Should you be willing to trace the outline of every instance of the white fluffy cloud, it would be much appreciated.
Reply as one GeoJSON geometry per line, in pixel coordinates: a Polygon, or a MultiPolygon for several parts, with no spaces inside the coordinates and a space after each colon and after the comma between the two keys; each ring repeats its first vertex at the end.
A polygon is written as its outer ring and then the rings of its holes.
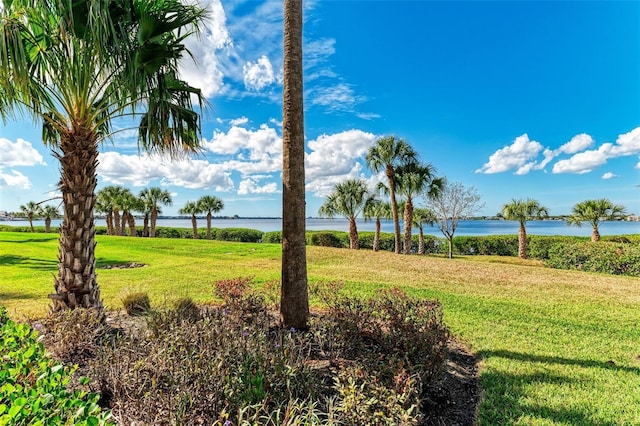
{"type": "Polygon", "coordinates": [[[28,177],[21,173],[15,170],[11,170],[7,173],[0,168],[0,188],[25,189],[30,189],[32,185],[28,177]]]}
{"type": "Polygon", "coordinates": [[[41,154],[35,149],[33,147],[31,143],[20,138],[19,137],[15,143],[5,138],[0,138],[0,167],[32,166],[39,165],[46,165],[41,154]]]}
{"type": "Polygon", "coordinates": [[[331,135],[324,134],[307,144],[311,151],[306,157],[305,169],[307,182],[306,189],[318,196],[326,196],[336,184],[348,178],[359,178],[362,174],[362,165],[358,160],[364,156],[368,148],[374,143],[376,138],[374,134],[354,129],[331,135]]]}
{"type": "Polygon", "coordinates": [[[188,37],[185,41],[186,46],[191,52],[194,58],[198,58],[196,63],[189,57],[184,58],[181,64],[180,75],[193,86],[201,89],[204,97],[208,98],[219,92],[223,86],[224,66],[220,60],[219,53],[234,46],[226,26],[226,16],[220,0],[208,0],[200,3],[209,11],[209,18],[206,22],[206,30],[198,36],[194,35],[188,37]]]}
{"type": "Polygon", "coordinates": [[[237,126],[247,124],[249,120],[247,117],[244,116],[239,118],[230,120],[229,123],[233,126],[237,126]]]}
{"type": "Polygon", "coordinates": [[[247,89],[253,91],[260,91],[276,82],[276,77],[272,65],[267,56],[263,55],[255,62],[247,62],[243,67],[244,84],[247,89]]]}
{"type": "Polygon", "coordinates": [[[100,153],[98,170],[98,174],[108,182],[115,184],[128,184],[134,186],[147,186],[153,181],[159,181],[161,185],[173,185],[193,189],[197,188],[212,189],[221,192],[232,190],[234,186],[229,174],[220,165],[212,164],[204,160],[183,159],[179,160],[172,160],[151,156],[125,155],[115,152],[100,153]]]}
{"type": "MultiPolygon", "coordinates": [[[[515,169],[515,174],[526,174],[533,170],[541,170],[558,157],[564,154],[570,155],[570,157],[559,160],[553,164],[552,173],[570,173],[581,174],[590,172],[596,168],[606,164],[608,159],[623,156],[634,155],[640,153],[640,126],[627,133],[619,135],[615,144],[605,142],[596,149],[587,149],[594,146],[594,139],[588,134],[579,134],[555,150],[548,148],[542,149],[542,145],[538,142],[529,140],[526,134],[519,137],[510,145],[498,150],[490,156],[489,161],[482,166],[476,173],[500,173],[515,169]],[[538,161],[539,154],[542,150],[543,159],[538,161]]],[[[611,178],[602,176],[604,179],[611,178]]]]}
{"type": "Polygon", "coordinates": [[[248,178],[241,181],[238,188],[238,195],[259,194],[268,194],[281,192],[278,190],[278,186],[276,182],[272,182],[259,186],[257,180],[252,178],[248,178]]]}
{"type": "Polygon", "coordinates": [[[606,180],[611,179],[617,177],[617,175],[611,172],[607,172],[602,175],[602,179],[606,180]]]}
{"type": "Polygon", "coordinates": [[[479,169],[475,173],[484,173],[489,174],[505,172],[517,168],[516,174],[526,174],[535,164],[535,159],[543,148],[539,142],[530,140],[527,134],[523,134],[515,139],[512,144],[498,150],[490,156],[489,160],[479,169]]]}
{"type": "Polygon", "coordinates": [[[627,133],[619,135],[615,144],[609,143],[604,143],[594,150],[589,150],[578,153],[567,159],[558,161],[553,168],[553,173],[573,173],[580,174],[587,173],[600,166],[605,165],[608,159],[625,156],[640,154],[640,126],[627,133]]]}
{"type": "Polygon", "coordinates": [[[240,160],[267,161],[274,157],[281,158],[282,150],[282,139],[274,129],[263,123],[258,130],[252,130],[237,126],[232,126],[230,130],[226,133],[219,130],[214,131],[213,138],[209,141],[205,141],[204,147],[215,154],[230,155],[236,154],[240,160]]]}

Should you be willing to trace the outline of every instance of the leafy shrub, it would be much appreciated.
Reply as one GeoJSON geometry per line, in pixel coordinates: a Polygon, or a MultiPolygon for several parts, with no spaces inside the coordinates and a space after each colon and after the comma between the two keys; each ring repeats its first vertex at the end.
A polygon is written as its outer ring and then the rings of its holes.
{"type": "Polygon", "coordinates": [[[572,269],[621,275],[640,276],[640,246],[601,241],[596,243],[590,242],[560,243],[551,246],[546,265],[553,268],[564,269],[572,269]]]}
{"type": "Polygon", "coordinates": [[[247,242],[254,242],[254,243],[262,241],[263,236],[263,232],[258,230],[253,229],[239,228],[225,228],[221,229],[216,229],[214,233],[212,229],[212,238],[216,240],[226,241],[247,242]]]}
{"type": "Polygon", "coordinates": [[[139,315],[143,315],[151,309],[150,299],[147,293],[143,292],[137,292],[129,294],[122,299],[122,302],[127,314],[134,316],[139,315]]]}
{"type": "Polygon", "coordinates": [[[530,258],[545,260],[549,258],[549,251],[551,247],[559,243],[568,243],[568,244],[580,242],[585,242],[589,241],[589,237],[573,236],[540,236],[535,235],[528,237],[528,246],[527,253],[530,258]]]}
{"type": "Polygon", "coordinates": [[[282,242],[282,231],[273,231],[271,232],[267,232],[263,234],[262,238],[262,242],[266,243],[270,243],[281,244],[282,242]]]}
{"type": "Polygon", "coordinates": [[[191,298],[186,297],[178,299],[174,303],[174,310],[176,311],[177,315],[187,320],[194,321],[198,320],[201,316],[200,309],[197,305],[191,298]]]}
{"type": "Polygon", "coordinates": [[[517,256],[518,250],[518,237],[513,235],[496,235],[494,236],[462,236],[454,237],[454,252],[467,255],[487,255],[510,256],[517,256]]]}
{"type": "MultiPolygon", "coordinates": [[[[278,328],[276,318],[268,312],[263,297],[250,290],[252,284],[248,277],[216,282],[216,292],[222,299],[234,301],[234,306],[198,307],[198,317],[185,317],[180,307],[193,307],[190,300],[175,304],[175,309],[153,311],[146,317],[149,331],[105,341],[100,352],[88,366],[93,380],[90,385],[100,390],[122,423],[161,424],[278,424],[357,425],[420,424],[423,417],[420,411],[430,397],[428,386],[442,368],[447,329],[442,323],[442,308],[438,302],[414,300],[397,290],[385,292],[378,298],[367,300],[345,298],[341,294],[342,283],[322,282],[311,284],[312,292],[330,304],[329,312],[310,318],[309,331],[278,328]]],[[[275,281],[266,287],[277,287],[275,281]]]]}
{"type": "Polygon", "coordinates": [[[349,248],[349,237],[348,233],[340,231],[312,231],[306,233],[307,244],[317,246],[340,248],[349,248]]]}
{"type": "MultiPolygon", "coordinates": [[[[19,425],[25,424],[34,425],[103,425],[110,424],[110,412],[101,410],[98,405],[99,395],[79,390],[71,392],[66,389],[76,368],[66,367],[56,362],[48,355],[43,346],[38,340],[38,333],[26,324],[17,324],[10,320],[4,307],[0,307],[0,385],[0,424],[19,425]]],[[[81,383],[86,384],[87,379],[81,379],[81,383]]],[[[41,328],[40,323],[35,326],[41,328]]]]}

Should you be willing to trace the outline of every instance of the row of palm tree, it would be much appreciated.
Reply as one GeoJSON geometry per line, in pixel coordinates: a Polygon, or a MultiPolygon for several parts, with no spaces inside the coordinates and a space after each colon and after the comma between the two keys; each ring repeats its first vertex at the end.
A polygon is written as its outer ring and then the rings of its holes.
{"type": "MultiPolygon", "coordinates": [[[[592,229],[591,241],[596,242],[600,240],[599,226],[602,221],[607,220],[615,220],[623,218],[625,214],[625,210],[624,206],[616,204],[605,198],[586,200],[578,203],[573,206],[571,215],[567,219],[567,224],[581,227],[584,222],[590,223],[592,229]]],[[[504,205],[500,213],[505,219],[519,221],[519,230],[518,237],[519,241],[518,256],[521,258],[527,258],[527,246],[526,229],[525,225],[528,220],[543,219],[549,216],[548,208],[541,205],[537,200],[531,199],[513,199],[511,202],[504,205]]]]}
{"type": "Polygon", "coordinates": [[[44,218],[45,222],[45,232],[50,234],[51,228],[51,220],[60,216],[58,208],[52,205],[45,205],[43,206],[38,203],[30,200],[27,204],[20,206],[21,215],[29,221],[31,232],[35,232],[33,221],[40,218],[44,218]]]}
{"type": "Polygon", "coordinates": [[[219,212],[224,208],[224,204],[222,200],[215,196],[205,195],[195,202],[189,201],[179,210],[179,214],[191,215],[192,230],[194,239],[198,239],[197,215],[206,213],[207,229],[206,238],[211,240],[211,232],[212,214],[219,212]]]}
{"type": "MultiPolygon", "coordinates": [[[[434,196],[441,191],[445,183],[445,178],[435,176],[435,168],[430,164],[422,164],[417,153],[407,142],[392,136],[386,136],[377,140],[367,153],[366,162],[373,172],[385,171],[387,184],[381,183],[372,191],[368,189],[366,183],[360,179],[351,179],[336,185],[319,210],[320,217],[334,217],[339,214],[349,219],[350,241],[350,248],[355,249],[359,248],[356,218],[362,213],[366,220],[376,219],[376,229],[373,246],[374,250],[379,250],[380,219],[392,219],[394,226],[394,251],[399,254],[402,246],[405,254],[411,253],[412,235],[415,215],[414,204],[416,198],[422,196],[434,196]],[[403,209],[404,237],[401,244],[399,220],[399,207],[403,209]],[[386,202],[379,198],[381,194],[387,195],[391,201],[386,202]]],[[[434,217],[429,212],[420,211],[419,229],[434,217]]],[[[424,252],[424,241],[421,248],[424,252]]]]}

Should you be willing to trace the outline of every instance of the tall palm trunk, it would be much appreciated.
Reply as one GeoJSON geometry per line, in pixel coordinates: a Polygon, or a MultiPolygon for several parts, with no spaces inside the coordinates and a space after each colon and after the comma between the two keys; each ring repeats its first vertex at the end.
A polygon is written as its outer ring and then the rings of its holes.
{"type": "Polygon", "coordinates": [[[283,89],[283,186],[282,261],[281,298],[280,312],[283,325],[302,329],[306,329],[309,312],[305,232],[305,185],[304,152],[303,74],[302,55],[302,0],[284,0],[284,38],[283,89]]]}
{"type": "Polygon", "coordinates": [[[425,244],[423,228],[421,225],[419,228],[419,239],[418,254],[425,254],[425,244]]]}
{"type": "Polygon", "coordinates": [[[399,255],[400,251],[400,227],[399,223],[398,210],[395,193],[394,182],[394,171],[392,166],[388,165],[386,170],[386,174],[388,179],[389,187],[389,192],[392,211],[392,216],[394,228],[394,253],[399,255]]]}
{"type": "Polygon", "coordinates": [[[350,248],[352,249],[359,250],[360,247],[357,229],[356,218],[354,217],[350,217],[349,220],[349,226],[350,248]]]}
{"type": "Polygon", "coordinates": [[[192,215],[191,220],[192,225],[193,239],[197,239],[198,238],[197,223],[197,219],[195,215],[192,215]]]}
{"type": "Polygon", "coordinates": [[[207,232],[206,237],[208,240],[211,239],[211,225],[212,215],[210,211],[207,214],[206,221],[207,219],[207,232]]]}
{"type": "Polygon", "coordinates": [[[45,218],[45,231],[46,233],[50,233],[51,229],[51,219],[52,218],[49,217],[45,218]]]}
{"type": "Polygon", "coordinates": [[[29,214],[27,217],[30,225],[30,230],[33,234],[35,231],[33,224],[33,215],[29,214]]]}
{"type": "Polygon", "coordinates": [[[593,229],[591,239],[592,242],[598,242],[600,239],[600,235],[599,231],[597,227],[593,227],[593,229]]]}
{"type": "Polygon", "coordinates": [[[527,256],[527,237],[526,230],[524,224],[525,223],[520,223],[518,238],[519,243],[518,250],[518,257],[524,260],[527,256]]]}
{"type": "Polygon", "coordinates": [[[113,215],[112,211],[111,213],[110,211],[106,216],[107,234],[110,235],[114,235],[113,215]]]}
{"type": "Polygon", "coordinates": [[[143,223],[143,227],[142,236],[145,237],[149,237],[149,213],[147,212],[146,211],[144,216],[143,223]]]}
{"type": "Polygon", "coordinates": [[[57,311],[70,308],[83,307],[103,308],[95,272],[95,229],[93,213],[95,199],[97,156],[97,135],[86,128],[78,126],[69,134],[61,135],[60,152],[55,154],[60,162],[61,178],[59,186],[62,194],[64,215],[60,230],[60,238],[58,262],[58,275],[55,279],[55,294],[49,295],[53,302],[52,310],[57,311]]]}
{"type": "Polygon", "coordinates": [[[129,236],[133,237],[137,236],[137,234],[135,224],[135,218],[133,214],[129,212],[127,218],[129,230],[129,236]]]}
{"type": "Polygon", "coordinates": [[[114,235],[118,236],[122,235],[121,230],[121,221],[119,209],[115,208],[113,209],[114,223],[114,235]]]}
{"type": "Polygon", "coordinates": [[[381,223],[380,218],[376,218],[375,231],[374,239],[373,244],[373,251],[379,251],[380,241],[381,223]]]}
{"type": "Polygon", "coordinates": [[[411,197],[408,197],[405,204],[404,215],[404,254],[410,254],[412,246],[412,234],[413,212],[413,206],[411,197]]]}
{"type": "Polygon", "coordinates": [[[158,214],[157,206],[153,206],[151,213],[150,230],[150,235],[149,233],[150,238],[155,238],[156,234],[156,222],[158,214]]]}
{"type": "Polygon", "coordinates": [[[123,211],[121,217],[121,223],[119,236],[125,236],[126,232],[126,227],[129,213],[127,211],[123,211]]]}

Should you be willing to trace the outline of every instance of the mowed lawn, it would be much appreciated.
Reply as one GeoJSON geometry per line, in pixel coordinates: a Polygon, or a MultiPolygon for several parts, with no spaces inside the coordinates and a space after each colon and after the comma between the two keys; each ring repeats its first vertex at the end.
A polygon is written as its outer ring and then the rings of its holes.
{"type": "MultiPolygon", "coordinates": [[[[415,296],[440,300],[444,307],[446,324],[481,360],[481,382],[483,394],[479,415],[481,425],[640,425],[640,279],[544,268],[539,262],[495,257],[460,257],[452,259],[314,247],[308,247],[309,281],[344,281],[346,291],[354,295],[375,295],[380,289],[398,287],[415,296]]],[[[202,303],[214,301],[212,284],[215,280],[253,275],[258,284],[280,277],[280,246],[269,244],[230,243],[211,241],[97,236],[97,267],[132,262],[145,263],[146,267],[129,269],[98,269],[98,280],[106,307],[120,310],[122,297],[131,292],[143,291],[149,293],[153,305],[160,306],[186,295],[202,303]]],[[[57,235],[0,232],[0,301],[15,319],[46,315],[49,303],[46,295],[53,291],[53,276],[57,270],[57,235]]]]}

